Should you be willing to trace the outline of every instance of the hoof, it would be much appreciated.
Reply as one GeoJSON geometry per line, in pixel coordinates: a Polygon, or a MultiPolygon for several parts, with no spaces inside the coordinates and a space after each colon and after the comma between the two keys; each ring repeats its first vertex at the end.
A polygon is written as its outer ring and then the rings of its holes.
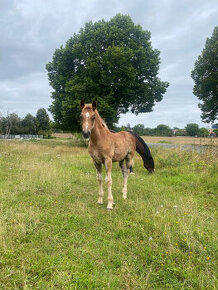
{"type": "Polygon", "coordinates": [[[127,198],[127,196],[123,196],[123,199],[126,200],[127,198]]]}
{"type": "Polygon", "coordinates": [[[102,206],[103,204],[104,203],[97,202],[98,205],[102,206]]]}
{"type": "Polygon", "coordinates": [[[107,208],[108,212],[109,211],[113,210],[113,208],[107,208]]]}

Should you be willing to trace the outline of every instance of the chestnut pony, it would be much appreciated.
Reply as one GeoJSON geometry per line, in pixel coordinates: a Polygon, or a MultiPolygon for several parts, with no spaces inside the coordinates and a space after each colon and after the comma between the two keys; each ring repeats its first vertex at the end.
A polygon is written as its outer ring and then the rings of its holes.
{"type": "Polygon", "coordinates": [[[124,200],[127,198],[127,183],[128,175],[133,163],[133,157],[136,150],[139,153],[143,160],[145,168],[151,173],[154,171],[154,162],[149,149],[141,137],[131,131],[111,132],[108,128],[106,124],[100,116],[97,110],[97,105],[95,101],[91,104],[85,104],[82,100],[80,104],[82,109],[81,114],[82,134],[85,139],[89,139],[88,151],[92,158],[97,171],[97,177],[99,185],[99,191],[98,204],[103,204],[103,189],[102,168],[102,164],[104,164],[106,169],[106,180],[108,191],[108,200],[107,209],[111,210],[113,208],[112,181],[111,175],[112,167],[112,162],[119,162],[123,177],[123,186],[122,191],[124,200]]]}

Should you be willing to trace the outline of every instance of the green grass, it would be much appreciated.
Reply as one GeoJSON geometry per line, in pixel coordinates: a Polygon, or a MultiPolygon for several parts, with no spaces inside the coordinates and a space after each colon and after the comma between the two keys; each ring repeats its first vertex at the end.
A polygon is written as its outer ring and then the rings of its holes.
{"type": "Polygon", "coordinates": [[[156,163],[156,172],[152,176],[143,169],[141,158],[136,155],[134,169],[136,175],[130,175],[128,183],[128,199],[124,201],[121,194],[122,180],[120,171],[117,164],[113,164],[113,194],[116,205],[113,211],[107,211],[106,188],[104,206],[97,206],[97,183],[95,171],[86,147],[75,147],[72,140],[58,140],[25,141],[0,141],[0,289],[216,289],[217,229],[216,217],[217,199],[217,154],[211,150],[201,154],[169,149],[153,149],[152,153],[156,163]]]}

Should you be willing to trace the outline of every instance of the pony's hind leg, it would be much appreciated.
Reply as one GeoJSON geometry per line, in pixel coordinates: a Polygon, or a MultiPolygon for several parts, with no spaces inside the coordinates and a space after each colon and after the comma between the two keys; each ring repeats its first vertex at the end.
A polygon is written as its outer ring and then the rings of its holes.
{"type": "Polygon", "coordinates": [[[113,208],[113,197],[111,187],[112,189],[112,180],[111,176],[112,166],[112,160],[108,158],[108,159],[105,160],[106,176],[106,182],[108,189],[108,203],[107,208],[108,210],[112,210],[113,208]]]}
{"type": "Polygon", "coordinates": [[[134,175],[135,174],[133,170],[134,163],[134,159],[132,158],[131,160],[131,164],[129,166],[129,173],[134,175]]]}
{"type": "Polygon", "coordinates": [[[95,162],[94,162],[96,169],[98,184],[99,184],[98,199],[97,203],[100,205],[104,204],[103,203],[103,194],[104,196],[103,189],[103,185],[102,170],[102,165],[100,162],[99,164],[95,162]]]}
{"type": "Polygon", "coordinates": [[[128,174],[128,170],[126,165],[124,161],[125,160],[121,161],[120,160],[119,164],[122,171],[123,179],[123,186],[122,191],[123,195],[123,199],[126,199],[127,197],[127,188],[128,174]]]}

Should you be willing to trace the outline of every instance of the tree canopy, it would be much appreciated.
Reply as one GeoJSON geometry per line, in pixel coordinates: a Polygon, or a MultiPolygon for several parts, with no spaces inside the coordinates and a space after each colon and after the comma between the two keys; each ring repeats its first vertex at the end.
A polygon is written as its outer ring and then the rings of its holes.
{"type": "Polygon", "coordinates": [[[199,127],[198,124],[194,123],[190,123],[186,125],[185,129],[187,133],[188,136],[197,136],[199,131],[199,127]]]}
{"type": "Polygon", "coordinates": [[[22,133],[25,134],[36,134],[37,132],[37,122],[36,117],[35,117],[29,113],[28,113],[22,121],[22,133]]]}
{"type": "Polygon", "coordinates": [[[201,117],[203,121],[207,123],[214,122],[217,120],[218,110],[218,26],[216,26],[213,32],[212,37],[207,39],[206,42],[205,47],[195,63],[194,69],[191,75],[195,83],[194,87],[193,92],[202,102],[199,106],[202,112],[201,117]]]}
{"type": "Polygon", "coordinates": [[[138,124],[133,127],[133,132],[137,133],[139,135],[144,135],[144,133],[145,129],[143,124],[138,124]]]}
{"type": "Polygon", "coordinates": [[[161,124],[157,126],[155,130],[156,135],[161,136],[173,136],[173,132],[169,126],[162,124],[161,124]]]}
{"type": "Polygon", "coordinates": [[[79,103],[82,98],[86,102],[97,101],[99,111],[102,116],[110,127],[118,121],[120,114],[130,111],[135,114],[146,112],[151,112],[155,103],[161,101],[168,85],[168,82],[162,82],[158,77],[159,63],[160,65],[159,51],[152,48],[150,39],[151,35],[149,31],[144,31],[140,25],[135,25],[130,17],[126,15],[118,14],[109,21],[102,20],[94,23],[90,22],[86,23],[85,27],[67,41],[65,46],[55,50],[52,61],[47,64],[46,67],[50,84],[54,90],[51,94],[53,100],[50,110],[53,115],[55,121],[60,128],[74,131],[80,130],[79,117],[80,112],[79,103]]]}
{"type": "Polygon", "coordinates": [[[49,116],[47,112],[46,113],[46,109],[42,108],[41,108],[37,110],[36,117],[37,126],[37,130],[40,134],[41,131],[41,133],[46,132],[48,131],[50,126],[49,121],[49,116]]]}
{"type": "Polygon", "coordinates": [[[21,118],[15,113],[6,113],[8,114],[4,117],[5,116],[0,116],[0,133],[3,134],[8,135],[12,134],[16,134],[16,132],[20,130],[21,126],[20,127],[21,118]]]}

